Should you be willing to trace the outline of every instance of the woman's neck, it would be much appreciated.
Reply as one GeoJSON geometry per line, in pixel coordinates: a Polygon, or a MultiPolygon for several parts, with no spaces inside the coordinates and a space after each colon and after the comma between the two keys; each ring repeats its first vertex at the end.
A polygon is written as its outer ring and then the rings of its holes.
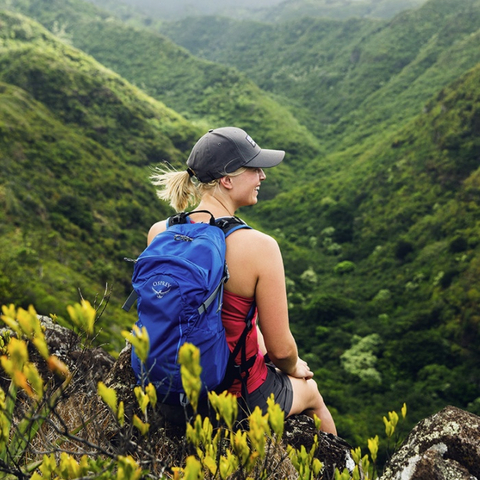
{"type": "Polygon", "coordinates": [[[235,215],[235,209],[228,200],[227,198],[220,198],[214,195],[208,195],[208,194],[203,197],[201,201],[197,207],[197,210],[207,210],[211,212],[214,217],[231,216],[235,215]]]}

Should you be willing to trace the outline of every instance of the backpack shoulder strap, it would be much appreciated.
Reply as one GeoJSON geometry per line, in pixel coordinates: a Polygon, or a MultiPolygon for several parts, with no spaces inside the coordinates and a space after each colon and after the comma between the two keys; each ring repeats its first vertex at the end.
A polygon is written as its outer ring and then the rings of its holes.
{"type": "Polygon", "coordinates": [[[253,326],[253,320],[256,310],[256,304],[254,300],[249,311],[244,321],[245,321],[244,329],[236,344],[235,348],[231,351],[228,362],[224,379],[216,390],[217,393],[220,393],[227,389],[231,386],[235,379],[240,379],[245,394],[247,393],[246,389],[247,381],[250,371],[256,360],[257,354],[253,355],[250,359],[247,360],[246,355],[246,338],[253,326]],[[241,361],[240,365],[236,363],[236,358],[241,351],[241,361]]]}
{"type": "Polygon", "coordinates": [[[176,214],[172,216],[167,219],[167,228],[173,225],[184,224],[191,223],[190,216],[196,213],[207,213],[211,216],[209,223],[214,226],[216,224],[214,216],[209,211],[205,210],[195,210],[188,212],[181,212],[176,214]]]}
{"type": "MultiPolygon", "coordinates": [[[[237,217],[233,216],[231,217],[222,217],[215,219],[215,225],[221,229],[224,232],[225,238],[230,234],[237,230],[241,228],[251,228],[242,220],[237,217]]],[[[226,283],[230,277],[226,263],[225,262],[224,271],[224,275],[216,289],[212,293],[203,304],[199,307],[198,312],[201,314],[207,310],[207,309],[214,300],[218,294],[223,288],[224,283],[226,283]]]]}
{"type": "Polygon", "coordinates": [[[209,221],[210,225],[215,225],[222,229],[226,237],[238,229],[245,228],[252,229],[249,225],[237,216],[220,217],[216,219],[213,216],[208,210],[196,210],[188,212],[181,212],[172,216],[167,219],[167,229],[173,225],[184,224],[191,223],[190,216],[196,213],[208,213],[211,217],[209,221]]]}
{"type": "Polygon", "coordinates": [[[216,219],[215,222],[218,227],[222,229],[226,237],[235,231],[244,228],[251,229],[251,227],[242,220],[234,215],[230,217],[221,217],[216,219]]]}

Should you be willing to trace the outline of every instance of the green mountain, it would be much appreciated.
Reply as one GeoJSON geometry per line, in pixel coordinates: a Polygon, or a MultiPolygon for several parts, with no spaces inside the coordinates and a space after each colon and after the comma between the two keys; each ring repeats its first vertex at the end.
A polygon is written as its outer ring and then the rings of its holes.
{"type": "Polygon", "coordinates": [[[214,0],[202,0],[194,2],[187,0],[177,0],[174,2],[160,2],[156,0],[124,0],[121,2],[114,2],[111,0],[89,0],[102,8],[115,12],[129,10],[150,19],[154,18],[174,20],[185,17],[191,17],[205,15],[231,15],[236,17],[251,14],[271,7],[275,7],[282,0],[243,0],[239,2],[235,0],[224,0],[221,2],[214,0]]]}
{"type": "Polygon", "coordinates": [[[375,137],[377,132],[381,138],[387,128],[396,129],[421,111],[422,105],[431,96],[480,61],[478,42],[480,19],[480,1],[470,0],[460,3],[449,0],[430,0],[417,10],[403,12],[390,21],[378,21],[363,19],[338,21],[310,18],[276,25],[272,25],[212,17],[189,19],[171,24],[163,24],[162,31],[194,54],[213,61],[238,68],[262,88],[276,95],[286,97],[291,110],[309,129],[329,151],[337,151],[375,137]]]}
{"type": "Polygon", "coordinates": [[[128,292],[131,268],[122,257],[135,257],[143,247],[148,226],[169,214],[166,206],[158,201],[148,181],[149,167],[166,160],[175,166],[185,159],[195,139],[208,127],[233,122],[248,129],[261,146],[287,149],[286,164],[268,177],[274,180],[266,199],[244,213],[249,222],[275,235],[283,249],[288,280],[291,321],[302,355],[308,360],[343,437],[356,445],[382,429],[381,416],[408,403],[410,425],[449,403],[480,414],[479,325],[478,313],[479,185],[480,82],[477,1],[431,0],[417,11],[402,13],[389,22],[361,19],[341,21],[307,19],[276,26],[216,19],[192,20],[188,27],[199,33],[203,21],[207,32],[197,36],[198,56],[211,45],[217,58],[200,60],[165,37],[144,29],[134,29],[85,2],[23,1],[14,5],[58,34],[57,38],[33,20],[11,13],[1,14],[0,81],[0,161],[5,174],[0,181],[0,297],[2,303],[33,304],[43,313],[57,312],[77,299],[79,287],[86,299],[100,298],[107,282],[115,291],[100,323],[104,330],[99,340],[119,348],[118,330],[129,327],[135,316],[121,314],[120,305],[128,292]],[[212,61],[226,61],[229,51],[230,67],[212,61]]]}
{"type": "Polygon", "coordinates": [[[203,131],[220,126],[235,125],[247,130],[262,147],[284,149],[288,154],[289,161],[271,175],[273,181],[263,193],[265,199],[273,197],[290,178],[289,166],[302,163],[304,159],[317,156],[321,150],[316,139],[290,112],[286,107],[264,92],[237,70],[198,59],[160,34],[127,26],[89,3],[76,0],[25,0],[16,7],[22,13],[32,17],[54,32],[61,33],[62,38],[79,48],[139,87],[148,94],[164,103],[198,126],[203,131]]]}
{"type": "MultiPolygon", "coordinates": [[[[147,227],[167,214],[167,209],[156,201],[154,191],[148,184],[148,166],[167,160],[177,166],[200,132],[179,115],[152,99],[117,75],[78,50],[62,43],[37,23],[15,14],[1,13],[0,77],[1,87],[0,116],[0,159],[3,173],[0,187],[1,211],[1,270],[0,297],[3,305],[10,302],[25,306],[33,303],[42,314],[57,313],[63,315],[65,306],[79,299],[77,289],[93,303],[97,294],[101,298],[107,282],[114,290],[113,307],[123,300],[129,287],[128,276],[131,270],[122,257],[134,257],[144,248],[147,227]]],[[[111,339],[113,330],[115,349],[119,344],[119,330],[131,325],[131,319],[115,308],[106,312],[102,325],[109,330],[102,339],[111,339]]]]}
{"type": "Polygon", "coordinates": [[[480,68],[479,64],[424,105],[424,111],[405,126],[351,161],[349,167],[278,196],[275,200],[258,206],[253,213],[277,234],[285,255],[292,303],[291,316],[295,333],[310,363],[316,366],[316,376],[341,412],[341,423],[350,421],[355,432],[357,414],[375,417],[382,402],[390,408],[401,398],[418,416],[450,403],[479,412],[480,318],[477,313],[480,235],[479,225],[480,147],[480,68]]]}

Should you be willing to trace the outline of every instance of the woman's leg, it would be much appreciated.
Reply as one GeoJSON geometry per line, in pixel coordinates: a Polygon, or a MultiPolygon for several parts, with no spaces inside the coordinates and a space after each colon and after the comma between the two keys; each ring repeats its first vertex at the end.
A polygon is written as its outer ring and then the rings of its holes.
{"type": "Polygon", "coordinates": [[[337,435],[337,432],[334,421],[330,413],[323,400],[316,383],[313,379],[306,380],[301,378],[289,377],[292,385],[293,393],[293,402],[288,416],[303,413],[313,418],[315,413],[321,421],[320,429],[325,432],[337,435]]]}

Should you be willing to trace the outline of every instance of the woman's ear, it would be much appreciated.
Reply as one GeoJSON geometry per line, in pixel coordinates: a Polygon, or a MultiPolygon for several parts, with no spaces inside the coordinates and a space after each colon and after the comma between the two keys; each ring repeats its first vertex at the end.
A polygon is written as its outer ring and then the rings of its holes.
{"type": "Polygon", "coordinates": [[[233,185],[232,180],[230,176],[224,176],[219,179],[219,182],[221,185],[222,186],[228,190],[232,189],[233,185]]]}

